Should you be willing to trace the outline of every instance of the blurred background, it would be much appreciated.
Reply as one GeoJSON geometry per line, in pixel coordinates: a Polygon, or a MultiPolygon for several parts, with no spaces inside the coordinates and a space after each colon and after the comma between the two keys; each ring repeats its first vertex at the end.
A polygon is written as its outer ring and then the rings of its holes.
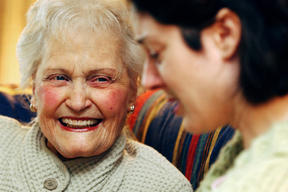
{"type": "Polygon", "coordinates": [[[20,80],[19,69],[16,57],[16,44],[19,36],[26,23],[26,13],[29,7],[35,0],[0,0],[0,84],[19,84],[20,80]]]}

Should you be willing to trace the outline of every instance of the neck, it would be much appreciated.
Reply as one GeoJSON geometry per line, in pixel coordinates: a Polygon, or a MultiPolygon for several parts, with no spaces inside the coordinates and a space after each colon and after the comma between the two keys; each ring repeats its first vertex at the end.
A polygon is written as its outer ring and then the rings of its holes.
{"type": "Polygon", "coordinates": [[[268,131],[271,126],[275,123],[281,121],[288,120],[288,95],[283,97],[279,97],[268,101],[263,104],[257,105],[252,105],[248,103],[242,99],[239,106],[235,111],[234,116],[235,117],[232,122],[231,125],[240,131],[242,135],[244,144],[244,148],[249,148],[253,139],[259,136],[268,131]]]}

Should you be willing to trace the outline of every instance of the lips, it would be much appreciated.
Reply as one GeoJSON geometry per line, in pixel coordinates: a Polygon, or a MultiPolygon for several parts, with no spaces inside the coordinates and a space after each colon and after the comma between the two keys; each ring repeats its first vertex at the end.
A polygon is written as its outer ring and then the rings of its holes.
{"type": "Polygon", "coordinates": [[[61,127],[65,129],[65,130],[72,131],[78,131],[76,132],[83,131],[88,131],[96,129],[100,123],[101,123],[103,119],[85,118],[60,118],[59,121],[61,125],[61,127]]]}

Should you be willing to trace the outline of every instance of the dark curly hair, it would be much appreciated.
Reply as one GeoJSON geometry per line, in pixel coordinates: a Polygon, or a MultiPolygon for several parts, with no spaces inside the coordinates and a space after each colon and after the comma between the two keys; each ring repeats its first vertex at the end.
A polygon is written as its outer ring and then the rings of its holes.
{"type": "Polygon", "coordinates": [[[200,31],[204,28],[212,24],[217,13],[222,8],[228,8],[237,14],[241,20],[242,30],[242,35],[238,51],[238,55],[240,59],[240,86],[247,101],[253,104],[259,104],[278,96],[285,96],[288,92],[288,13],[288,0],[155,0],[132,0],[133,3],[140,12],[151,14],[159,22],[165,24],[170,24],[179,26],[182,30],[182,36],[191,49],[201,50],[200,31]]]}

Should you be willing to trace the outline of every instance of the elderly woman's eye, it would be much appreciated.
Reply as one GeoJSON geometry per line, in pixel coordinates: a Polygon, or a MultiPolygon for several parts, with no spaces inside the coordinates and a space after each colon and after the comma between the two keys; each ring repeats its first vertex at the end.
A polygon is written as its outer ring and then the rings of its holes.
{"type": "Polygon", "coordinates": [[[90,78],[89,78],[88,82],[93,86],[99,87],[103,87],[107,86],[113,82],[113,79],[111,77],[107,76],[95,76],[90,78]]]}
{"type": "Polygon", "coordinates": [[[110,78],[104,77],[99,77],[94,79],[96,80],[94,81],[103,82],[109,82],[110,80],[110,78]]]}
{"type": "Polygon", "coordinates": [[[51,80],[62,81],[69,81],[69,78],[65,75],[52,75],[48,77],[47,80],[51,80]]]}
{"type": "Polygon", "coordinates": [[[59,75],[55,77],[55,80],[61,80],[68,81],[69,80],[66,76],[62,75],[59,75]]]}

